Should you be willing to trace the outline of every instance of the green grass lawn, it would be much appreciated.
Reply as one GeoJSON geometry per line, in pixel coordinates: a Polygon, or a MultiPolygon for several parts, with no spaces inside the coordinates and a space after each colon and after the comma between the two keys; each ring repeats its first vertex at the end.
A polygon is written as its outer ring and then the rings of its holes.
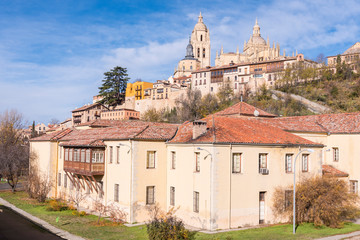
{"type": "MultiPolygon", "coordinates": [[[[0,197],[31,214],[42,219],[59,228],[88,239],[110,240],[121,239],[127,240],[134,239],[147,239],[146,226],[130,227],[115,225],[110,222],[106,222],[105,226],[96,226],[97,217],[92,215],[81,217],[72,215],[72,211],[68,210],[59,212],[46,211],[46,204],[40,204],[36,201],[29,198],[25,192],[17,192],[13,194],[10,192],[0,192],[0,197]],[[55,222],[57,217],[59,217],[59,221],[55,222]]],[[[292,235],[292,225],[288,224],[254,229],[243,230],[214,234],[197,233],[196,238],[198,240],[210,239],[211,240],[262,239],[313,239],[333,235],[347,233],[360,230],[360,225],[350,223],[346,223],[342,229],[333,229],[325,227],[320,228],[316,228],[311,224],[304,224],[298,227],[296,235],[292,235]]]]}

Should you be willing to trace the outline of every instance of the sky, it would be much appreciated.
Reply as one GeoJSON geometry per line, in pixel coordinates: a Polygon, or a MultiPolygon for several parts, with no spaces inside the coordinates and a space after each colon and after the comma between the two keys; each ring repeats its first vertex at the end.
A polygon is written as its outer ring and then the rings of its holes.
{"type": "Polygon", "coordinates": [[[212,66],[217,51],[223,46],[224,52],[235,52],[238,45],[241,51],[245,40],[249,39],[257,17],[263,37],[280,44],[281,51],[291,55],[296,50],[307,58],[315,60],[318,55],[332,56],[343,52],[360,39],[360,1],[354,0],[293,0],[254,1],[250,0],[230,1],[193,0],[149,1],[125,0],[121,1],[99,0],[61,0],[57,1],[25,0],[0,0],[0,113],[6,110],[14,109],[21,113],[29,123],[33,121],[47,123],[53,118],[63,121],[71,116],[71,110],[92,102],[92,96],[97,95],[103,79],[103,74],[116,66],[127,68],[131,82],[140,79],[151,82],[171,76],[179,60],[184,58],[189,37],[201,11],[204,21],[210,32],[212,66]]]}

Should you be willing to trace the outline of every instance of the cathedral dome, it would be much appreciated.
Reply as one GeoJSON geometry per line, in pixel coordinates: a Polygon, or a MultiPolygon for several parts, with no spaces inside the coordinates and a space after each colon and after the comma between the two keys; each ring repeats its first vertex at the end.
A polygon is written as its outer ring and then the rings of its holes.
{"type": "Polygon", "coordinates": [[[266,43],[265,39],[260,36],[251,36],[249,40],[249,43],[251,43],[259,45],[266,45],[266,43]]]}
{"type": "Polygon", "coordinates": [[[203,22],[203,18],[201,14],[201,11],[200,14],[198,18],[198,23],[195,25],[194,30],[207,31],[207,27],[206,26],[203,22]]]}

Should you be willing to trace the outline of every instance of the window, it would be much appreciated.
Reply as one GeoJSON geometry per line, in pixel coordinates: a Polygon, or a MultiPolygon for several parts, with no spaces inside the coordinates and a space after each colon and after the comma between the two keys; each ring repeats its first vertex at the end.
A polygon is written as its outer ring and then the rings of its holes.
{"type": "Polygon", "coordinates": [[[85,149],[81,149],[80,160],[81,162],[85,162],[86,153],[85,155],[85,149]]]}
{"type": "Polygon", "coordinates": [[[285,169],[286,173],[291,173],[292,171],[292,160],[293,154],[286,154],[285,159],[285,169]]]}
{"type": "Polygon", "coordinates": [[[147,151],[147,164],[146,168],[155,168],[155,151],[147,151]]]}
{"type": "Polygon", "coordinates": [[[202,80],[200,78],[199,82],[199,85],[202,85],[202,80]]]}
{"type": "Polygon", "coordinates": [[[193,211],[198,213],[199,211],[199,192],[194,191],[193,194],[193,211]]]}
{"type": "Polygon", "coordinates": [[[103,163],[104,161],[104,152],[102,151],[93,151],[92,154],[92,162],[95,163],[103,163]]]}
{"type": "Polygon", "coordinates": [[[206,80],[205,78],[203,84],[205,85],[206,84],[206,80]]]}
{"type": "Polygon", "coordinates": [[[353,193],[357,194],[358,192],[358,181],[356,180],[350,180],[350,192],[353,193]]]}
{"type": "Polygon", "coordinates": [[[241,171],[241,153],[233,153],[232,160],[232,173],[240,173],[241,171]]]}
{"type": "Polygon", "coordinates": [[[203,58],[205,58],[205,52],[206,54],[205,48],[203,48],[203,58]]]}
{"type": "Polygon", "coordinates": [[[109,153],[110,157],[109,155],[110,159],[109,160],[111,164],[113,161],[113,148],[114,147],[110,146],[109,153]]]}
{"type": "Polygon", "coordinates": [[[64,187],[67,188],[67,175],[64,174],[64,187]]]}
{"type": "Polygon", "coordinates": [[[86,162],[89,163],[90,163],[90,149],[86,149],[86,162]]]}
{"type": "Polygon", "coordinates": [[[119,202],[119,184],[115,184],[114,187],[114,200],[115,202],[119,202]]]}
{"type": "Polygon", "coordinates": [[[259,172],[261,171],[260,169],[267,169],[267,154],[263,153],[259,154],[259,172]]]}
{"type": "Polygon", "coordinates": [[[63,147],[60,147],[59,153],[59,157],[62,158],[62,153],[63,147]]]}
{"type": "Polygon", "coordinates": [[[74,149],[74,161],[77,162],[81,159],[79,158],[80,156],[79,157],[80,153],[79,149],[74,149]]]}
{"type": "Polygon", "coordinates": [[[291,208],[293,195],[293,190],[285,190],[285,202],[284,204],[285,210],[289,210],[287,209],[291,208]]]}
{"type": "Polygon", "coordinates": [[[204,36],[200,35],[200,41],[203,41],[203,37],[204,36]]]}
{"type": "Polygon", "coordinates": [[[116,162],[118,165],[120,162],[120,155],[119,157],[120,153],[120,146],[117,146],[117,153],[116,157],[117,155],[116,162]]]}
{"type": "Polygon", "coordinates": [[[155,202],[155,195],[154,197],[155,191],[155,186],[147,186],[146,189],[146,203],[147,205],[152,204],[156,203],[155,202]]]}
{"type": "Polygon", "coordinates": [[[204,77],[206,77],[206,72],[204,72],[204,77]]]}
{"type": "Polygon", "coordinates": [[[309,154],[303,154],[302,157],[302,172],[308,172],[309,170],[308,171],[309,165],[309,154]]]}
{"type": "Polygon", "coordinates": [[[58,186],[61,186],[61,173],[58,173],[58,186]]]}
{"type": "Polygon", "coordinates": [[[175,187],[170,187],[170,204],[171,206],[175,206],[175,187]]]}
{"type": "Polygon", "coordinates": [[[200,48],[198,48],[197,51],[197,56],[199,59],[200,55],[200,48]]]}
{"type": "Polygon", "coordinates": [[[195,154],[195,172],[200,172],[200,154],[201,153],[197,152],[195,154]]]}
{"type": "Polygon", "coordinates": [[[64,150],[64,161],[68,161],[69,159],[69,150],[70,149],[66,148],[64,150]]]}
{"type": "Polygon", "coordinates": [[[175,169],[176,167],[176,152],[172,151],[171,154],[171,169],[175,169]]]}
{"type": "Polygon", "coordinates": [[[69,150],[69,161],[73,161],[73,150],[71,147],[69,150]]]}
{"type": "Polygon", "coordinates": [[[339,161],[339,148],[333,148],[333,161],[337,161],[335,162],[339,161]]]}

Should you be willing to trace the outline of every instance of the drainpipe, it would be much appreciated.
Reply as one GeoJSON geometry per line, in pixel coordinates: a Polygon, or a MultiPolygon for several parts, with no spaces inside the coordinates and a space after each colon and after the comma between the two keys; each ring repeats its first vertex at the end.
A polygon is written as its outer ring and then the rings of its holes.
{"type": "Polygon", "coordinates": [[[213,153],[211,158],[210,167],[210,231],[214,230],[213,229],[213,215],[212,217],[213,209],[213,180],[213,167],[215,156],[215,148],[213,143],[213,153]]]}
{"type": "Polygon", "coordinates": [[[129,139],[131,149],[130,164],[131,171],[130,182],[130,223],[133,223],[134,221],[134,205],[133,207],[134,201],[134,195],[133,191],[134,179],[134,165],[133,160],[134,162],[133,155],[133,141],[129,139]]]}
{"type": "Polygon", "coordinates": [[[231,218],[232,214],[231,216],[232,206],[232,144],[230,144],[230,160],[229,169],[230,167],[229,176],[230,176],[229,179],[229,229],[231,229],[231,218]]]}

